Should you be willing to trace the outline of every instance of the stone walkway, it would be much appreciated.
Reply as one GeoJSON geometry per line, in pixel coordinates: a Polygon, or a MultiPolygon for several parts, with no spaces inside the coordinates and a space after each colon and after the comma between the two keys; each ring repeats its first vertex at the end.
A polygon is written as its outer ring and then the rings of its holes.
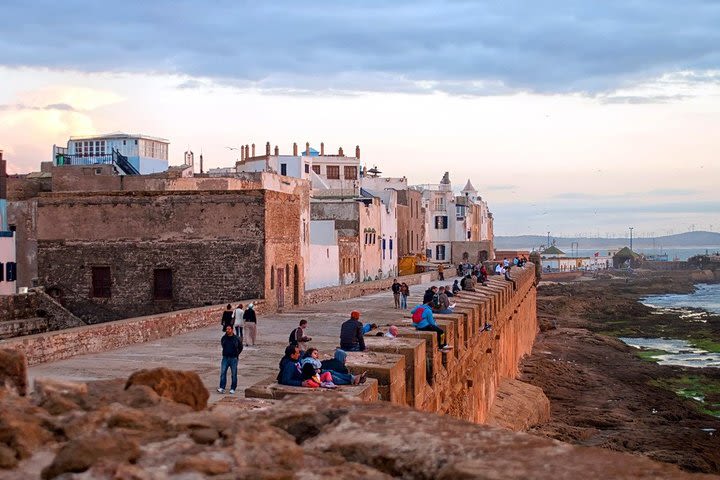
{"type": "MultiPolygon", "coordinates": [[[[82,355],[65,360],[33,366],[28,370],[31,378],[47,377],[61,380],[82,381],[105,379],[126,378],[134,371],[144,368],[166,367],[197,372],[211,393],[210,403],[219,400],[222,396],[215,391],[218,385],[219,366],[221,357],[220,340],[222,333],[218,317],[218,326],[199,330],[186,334],[97,354],[82,355]]],[[[309,345],[319,348],[321,354],[331,354],[338,343],[341,323],[347,319],[352,310],[361,311],[361,322],[387,325],[398,322],[405,314],[393,308],[392,294],[389,290],[381,293],[340,301],[300,307],[284,313],[258,316],[258,345],[245,348],[240,358],[238,395],[242,396],[245,388],[270,375],[275,375],[291,330],[297,326],[300,319],[307,319],[310,324],[306,334],[314,339],[309,345]]],[[[411,286],[410,309],[421,302],[424,291],[431,285],[440,285],[440,281],[426,284],[411,286]]],[[[455,277],[447,279],[441,283],[452,285],[455,277]]]]}

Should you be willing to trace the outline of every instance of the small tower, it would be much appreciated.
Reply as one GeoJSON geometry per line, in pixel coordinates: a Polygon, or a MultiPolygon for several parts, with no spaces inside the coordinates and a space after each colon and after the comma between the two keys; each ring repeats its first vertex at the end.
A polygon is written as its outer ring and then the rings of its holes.
{"type": "Polygon", "coordinates": [[[471,180],[470,182],[469,178],[465,186],[461,192],[461,194],[473,202],[477,201],[477,196],[478,192],[477,191],[471,183],[471,180]]]}

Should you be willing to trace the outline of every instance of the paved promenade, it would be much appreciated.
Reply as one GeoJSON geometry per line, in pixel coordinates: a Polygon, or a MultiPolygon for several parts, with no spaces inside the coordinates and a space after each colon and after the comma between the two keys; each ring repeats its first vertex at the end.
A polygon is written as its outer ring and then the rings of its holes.
{"type": "MultiPolygon", "coordinates": [[[[220,339],[222,335],[219,317],[217,327],[205,328],[186,334],[97,354],[83,355],[60,361],[33,366],[29,370],[30,378],[43,377],[75,381],[126,378],[133,372],[143,368],[165,367],[182,370],[191,370],[198,373],[211,394],[210,403],[222,397],[215,391],[219,382],[219,368],[221,356],[220,339]]],[[[405,313],[394,309],[392,293],[388,290],[376,294],[340,301],[300,307],[284,313],[258,316],[258,342],[256,346],[245,348],[240,357],[238,395],[243,395],[245,388],[270,375],[275,375],[291,330],[296,327],[301,319],[307,319],[309,323],[307,335],[314,338],[310,345],[320,349],[321,354],[326,353],[332,355],[334,348],[338,346],[340,326],[348,317],[352,310],[361,311],[361,322],[383,325],[399,322],[405,313]]],[[[409,309],[421,302],[424,291],[431,285],[441,285],[440,281],[410,287],[409,309]]],[[[441,283],[452,285],[454,277],[441,283]]]]}

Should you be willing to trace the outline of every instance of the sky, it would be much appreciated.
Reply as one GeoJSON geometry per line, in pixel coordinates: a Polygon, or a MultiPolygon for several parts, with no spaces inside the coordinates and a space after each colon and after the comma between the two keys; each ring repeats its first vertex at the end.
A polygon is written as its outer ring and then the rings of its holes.
{"type": "Polygon", "coordinates": [[[446,170],[459,190],[469,178],[495,214],[495,234],[626,235],[630,226],[636,235],[661,235],[696,230],[720,230],[720,28],[720,2],[708,0],[537,1],[396,0],[296,1],[126,1],[119,5],[87,0],[49,1],[0,1],[0,145],[12,174],[38,170],[40,162],[51,160],[52,144],[65,145],[69,136],[120,131],[146,134],[170,139],[170,164],[181,164],[184,150],[202,151],[206,167],[233,166],[237,152],[225,148],[255,143],[262,152],[267,141],[289,154],[293,142],[352,152],[360,144],[362,164],[377,166],[385,176],[406,176],[412,184],[437,183],[446,170]]]}

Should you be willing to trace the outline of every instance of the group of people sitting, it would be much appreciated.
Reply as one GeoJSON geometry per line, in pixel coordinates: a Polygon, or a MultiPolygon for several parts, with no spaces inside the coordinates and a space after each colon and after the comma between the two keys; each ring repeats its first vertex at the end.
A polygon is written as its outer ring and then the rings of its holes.
{"type": "Polygon", "coordinates": [[[351,374],[345,365],[347,353],[340,348],[336,349],[332,359],[319,361],[319,350],[313,346],[302,352],[299,346],[291,344],[286,347],[284,355],[279,364],[279,372],[277,378],[278,383],[285,385],[312,388],[328,388],[333,389],[340,385],[357,385],[365,383],[367,378],[367,372],[357,375],[351,374]]]}

